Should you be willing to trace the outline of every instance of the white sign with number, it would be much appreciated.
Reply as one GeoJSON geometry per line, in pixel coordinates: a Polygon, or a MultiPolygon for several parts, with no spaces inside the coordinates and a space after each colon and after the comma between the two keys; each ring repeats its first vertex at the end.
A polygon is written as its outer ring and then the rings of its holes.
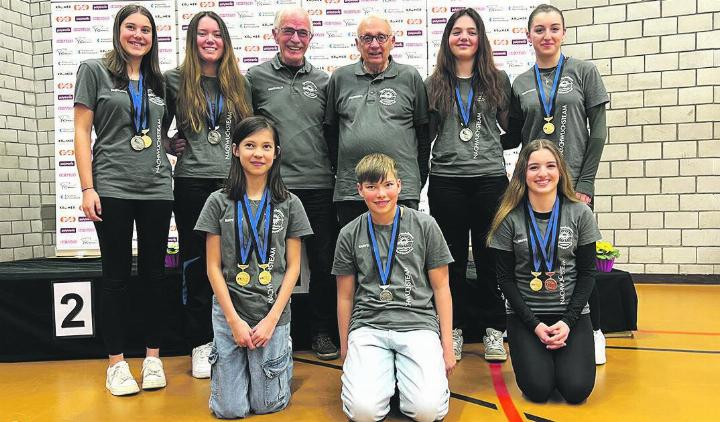
{"type": "Polygon", "coordinates": [[[92,286],[90,281],[80,281],[78,282],[57,282],[53,283],[53,298],[55,333],[55,337],[86,336],[90,336],[94,335],[94,325],[92,295],[92,286]]]}

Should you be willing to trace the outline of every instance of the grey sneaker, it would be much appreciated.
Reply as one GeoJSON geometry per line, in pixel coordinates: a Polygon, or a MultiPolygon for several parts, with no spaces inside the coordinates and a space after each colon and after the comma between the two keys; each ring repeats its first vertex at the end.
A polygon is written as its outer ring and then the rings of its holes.
{"type": "Polygon", "coordinates": [[[312,345],[312,349],[315,353],[318,358],[322,360],[331,360],[339,358],[339,351],[330,338],[327,334],[318,334],[313,338],[312,345]]]}
{"type": "Polygon", "coordinates": [[[453,345],[453,349],[456,361],[461,360],[462,356],[462,350],[464,342],[462,329],[453,329],[452,334],[453,345]]]}
{"type": "Polygon", "coordinates": [[[121,361],[107,368],[106,387],[114,396],[120,396],[138,393],[140,391],[137,383],[130,372],[129,367],[126,361],[121,361]]]}
{"type": "Polygon", "coordinates": [[[487,327],[485,336],[483,336],[483,341],[485,348],[485,359],[491,361],[507,361],[507,353],[503,344],[503,332],[487,327]]]}

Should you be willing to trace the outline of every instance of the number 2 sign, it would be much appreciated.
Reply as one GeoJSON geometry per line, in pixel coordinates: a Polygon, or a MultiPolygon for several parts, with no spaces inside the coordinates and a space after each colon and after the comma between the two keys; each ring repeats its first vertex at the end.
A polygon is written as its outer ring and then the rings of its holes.
{"type": "Polygon", "coordinates": [[[81,281],[77,282],[55,282],[52,284],[53,288],[54,328],[56,337],[86,337],[94,335],[94,322],[92,298],[92,285],[90,281],[81,281]]]}

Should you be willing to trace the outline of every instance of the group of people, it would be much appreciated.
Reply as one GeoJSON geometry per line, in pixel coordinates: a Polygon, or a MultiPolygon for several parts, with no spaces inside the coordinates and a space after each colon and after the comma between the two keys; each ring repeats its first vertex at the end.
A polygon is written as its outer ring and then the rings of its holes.
{"type": "Polygon", "coordinates": [[[542,403],[557,389],[569,403],[587,399],[594,385],[598,326],[593,297],[594,242],[600,238],[592,211],[593,185],[605,137],[605,106],[609,99],[594,65],[561,54],[565,25],[561,11],[551,5],[538,5],[528,18],[528,36],[538,63],[511,83],[506,73],[496,68],[482,18],[471,8],[457,10],[447,21],[434,72],[424,81],[414,67],[395,62],[390,53],[396,41],[388,19],[372,13],[360,20],[355,41],[361,60],[327,75],[304,57],[314,35],[308,13],[299,7],[277,12],[272,33],[280,51],[271,61],[252,67],[244,77],[239,71],[227,27],[213,11],[196,13],[188,26],[185,61],[177,68],[160,74],[154,17],[143,6],[127,5],[116,14],[113,30],[113,48],[103,58],[84,62],[78,70],[75,100],[75,148],[83,198],[81,209],[96,225],[103,263],[102,328],[109,359],[106,387],[114,395],[134,394],[140,390],[123,355],[133,223],[138,233],[138,273],[142,281],[146,354],[141,373],[143,390],[167,385],[159,352],[162,339],[162,283],[169,218],[174,210],[179,233],[188,341],[192,347],[192,376],[211,379],[210,409],[220,419],[275,412],[288,406],[293,368],[289,300],[300,273],[301,245],[305,243],[311,274],[312,348],[320,359],[344,358],[341,396],[345,415],[354,421],[381,420],[397,385],[401,411],[417,421],[441,420],[448,411],[448,377],[462,356],[463,330],[474,316],[478,293],[489,298],[484,344],[486,360],[507,360],[502,333],[507,331],[516,383],[528,398],[542,403]],[[523,145],[511,181],[506,177],[503,150],[523,145]],[[430,216],[417,211],[421,189],[429,178],[430,216]],[[478,281],[465,277],[470,239],[478,281]],[[166,152],[179,157],[173,176],[166,152]],[[177,134],[167,137],[174,120],[177,134]],[[98,136],[91,150],[91,130],[98,136]]]}

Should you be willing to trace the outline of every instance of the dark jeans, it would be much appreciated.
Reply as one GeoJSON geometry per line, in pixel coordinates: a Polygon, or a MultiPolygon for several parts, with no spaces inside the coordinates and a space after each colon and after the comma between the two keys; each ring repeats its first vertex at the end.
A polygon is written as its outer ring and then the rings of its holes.
{"type": "MultiPolygon", "coordinates": [[[[335,203],[337,210],[338,218],[341,228],[368,210],[368,209],[364,201],[340,201],[335,203]]],[[[398,203],[407,207],[417,210],[419,206],[419,200],[404,199],[406,200],[399,200],[398,203]]]]}
{"type": "Polygon", "coordinates": [[[332,189],[293,189],[292,193],[298,196],[302,203],[314,234],[304,239],[311,276],[309,287],[309,294],[313,311],[312,330],[313,335],[322,334],[333,335],[336,331],[336,285],[335,278],[331,272],[338,232],[338,227],[332,189]]]}
{"type": "Polygon", "coordinates": [[[165,314],[163,310],[162,283],[164,276],[164,261],[167,249],[167,240],[172,207],[172,200],[132,200],[102,197],[101,201],[102,209],[102,222],[94,222],[99,241],[103,271],[102,290],[103,311],[101,317],[105,347],[109,355],[123,354],[125,335],[125,316],[129,308],[129,300],[127,292],[132,266],[132,245],[133,221],[136,225],[138,244],[137,271],[142,284],[142,296],[134,299],[140,301],[144,322],[146,348],[160,348],[163,327],[162,320],[165,314]]]}
{"type": "Polygon", "coordinates": [[[211,321],[211,300],[213,293],[207,276],[205,246],[205,238],[194,232],[195,225],[209,195],[220,188],[223,184],[223,179],[211,179],[175,177],[174,196],[175,200],[174,207],[176,223],[178,229],[182,275],[182,280],[187,299],[184,307],[185,327],[185,337],[190,346],[194,347],[210,342],[214,336],[211,321]]]}
{"type": "MultiPolygon", "coordinates": [[[[579,403],[585,400],[593,390],[596,372],[592,328],[588,315],[581,315],[568,336],[565,347],[555,350],[548,350],[535,334],[520,319],[513,315],[508,315],[507,325],[511,359],[518,387],[531,400],[537,402],[546,402],[556,387],[568,403],[579,403]]],[[[561,316],[549,317],[537,316],[549,326],[560,320],[561,316]]]]}
{"type": "Polygon", "coordinates": [[[439,225],[447,242],[454,261],[449,267],[450,282],[453,305],[453,327],[467,329],[472,319],[480,319],[480,326],[493,328],[504,332],[506,323],[504,303],[498,289],[493,250],[486,246],[487,234],[501,197],[509,183],[505,176],[491,177],[446,177],[430,175],[428,193],[430,212],[439,225]],[[477,275],[477,284],[469,283],[466,275],[468,255],[469,233],[472,240],[472,253],[477,275]],[[479,315],[473,318],[474,313],[479,315]]]}

